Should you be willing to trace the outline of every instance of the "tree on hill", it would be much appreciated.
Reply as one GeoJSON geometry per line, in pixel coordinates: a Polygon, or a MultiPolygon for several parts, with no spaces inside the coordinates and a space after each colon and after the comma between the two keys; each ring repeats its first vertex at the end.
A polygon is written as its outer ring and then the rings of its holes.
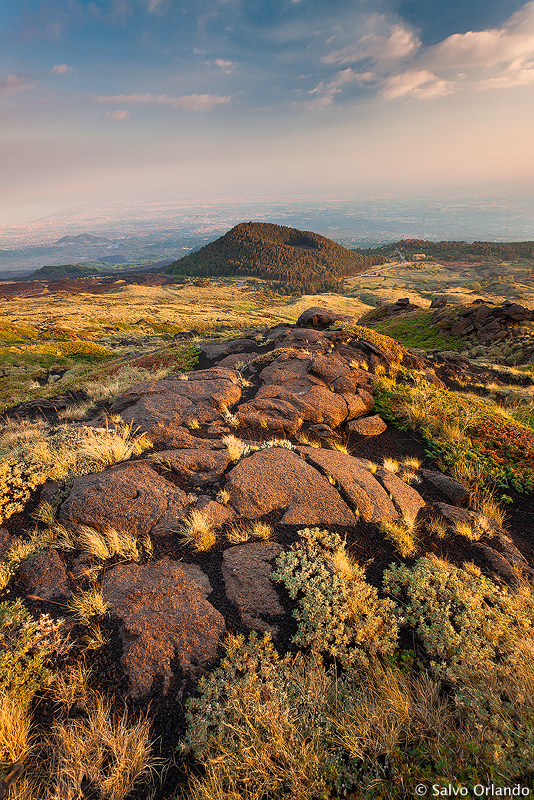
{"type": "Polygon", "coordinates": [[[238,275],[259,277],[272,282],[281,291],[297,294],[339,290],[341,279],[359,273],[386,260],[380,255],[367,256],[356,253],[318,234],[269,223],[250,222],[239,224],[219,239],[172,263],[166,270],[172,274],[203,276],[223,276],[238,275]]]}
{"type": "MultiPolygon", "coordinates": [[[[429,255],[445,261],[463,260],[468,257],[496,257],[504,261],[512,261],[524,258],[534,258],[534,242],[530,241],[522,242],[491,242],[477,241],[470,243],[463,241],[442,241],[438,242],[414,239],[404,239],[387,247],[387,253],[397,248],[407,256],[422,251],[429,255]]],[[[358,249],[354,251],[364,255],[374,255],[385,252],[384,246],[378,248],[358,249]]]]}

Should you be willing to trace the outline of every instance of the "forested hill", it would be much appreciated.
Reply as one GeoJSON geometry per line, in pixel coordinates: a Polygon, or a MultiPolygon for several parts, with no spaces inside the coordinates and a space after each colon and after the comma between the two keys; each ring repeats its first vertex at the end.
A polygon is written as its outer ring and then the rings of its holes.
{"type": "Polygon", "coordinates": [[[427,255],[446,261],[462,260],[471,257],[497,257],[504,261],[512,261],[523,258],[534,258],[534,241],[514,242],[493,242],[477,241],[470,243],[463,241],[442,241],[438,242],[414,239],[406,239],[377,248],[359,249],[355,252],[372,257],[378,254],[394,256],[394,252],[397,248],[407,257],[415,253],[423,252],[427,255]]]}
{"type": "Polygon", "coordinates": [[[287,293],[298,294],[338,290],[341,278],[357,274],[387,260],[381,255],[365,255],[349,250],[318,234],[269,223],[250,222],[239,224],[219,239],[169,265],[167,273],[200,276],[219,276],[240,275],[253,276],[274,282],[275,287],[287,293]]]}

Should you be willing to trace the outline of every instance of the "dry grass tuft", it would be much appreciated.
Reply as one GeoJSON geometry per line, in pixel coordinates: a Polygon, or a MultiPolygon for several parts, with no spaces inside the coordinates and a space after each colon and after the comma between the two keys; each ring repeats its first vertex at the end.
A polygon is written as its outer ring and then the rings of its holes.
{"type": "Polygon", "coordinates": [[[223,505],[227,505],[231,497],[230,493],[227,489],[221,488],[218,492],[216,497],[217,501],[223,505]]]}
{"type": "Polygon", "coordinates": [[[419,526],[415,519],[405,514],[401,520],[393,521],[385,521],[380,523],[380,527],[386,538],[392,542],[402,557],[406,558],[411,556],[417,551],[419,526]]]}
{"type": "Polygon", "coordinates": [[[383,460],[383,468],[393,473],[398,473],[400,466],[398,461],[389,457],[385,457],[383,460]]]}
{"type": "Polygon", "coordinates": [[[140,553],[135,535],[125,532],[120,532],[113,528],[109,527],[101,531],[99,531],[89,526],[80,526],[81,531],[78,537],[78,545],[83,552],[101,560],[106,560],[112,558],[117,555],[128,561],[139,561],[140,557],[140,553]]]}
{"type": "Polygon", "coordinates": [[[348,455],[349,454],[346,445],[342,444],[343,443],[334,442],[332,446],[334,448],[333,449],[348,455]]]}
{"type": "Polygon", "coordinates": [[[84,433],[84,440],[80,449],[81,456],[105,466],[109,466],[129,458],[133,455],[138,455],[153,445],[144,434],[137,437],[133,437],[132,425],[120,424],[111,429],[107,426],[103,428],[85,428],[84,433]]]}
{"type": "Polygon", "coordinates": [[[445,538],[447,531],[447,525],[443,517],[431,517],[427,523],[427,529],[429,533],[435,535],[441,539],[445,538]]]}
{"type": "Polygon", "coordinates": [[[242,440],[232,434],[223,437],[222,441],[227,448],[230,456],[233,462],[237,462],[250,450],[249,445],[245,444],[242,440]]]}
{"type": "Polygon", "coordinates": [[[145,715],[131,722],[126,711],[122,716],[112,714],[109,703],[98,695],[92,695],[89,699],[90,705],[86,719],[70,719],[56,724],[48,740],[52,763],[52,782],[54,790],[52,797],[63,800],[72,799],[84,796],[82,787],[89,781],[102,800],[122,800],[130,794],[135,784],[152,772],[155,762],[151,755],[150,724],[145,715]]]}
{"type": "Polygon", "coordinates": [[[108,604],[104,601],[101,589],[93,588],[75,595],[73,595],[69,603],[69,607],[81,624],[88,626],[94,616],[102,616],[106,614],[108,610],[108,604]]]}
{"type": "Polygon", "coordinates": [[[185,544],[190,545],[195,551],[205,551],[210,549],[216,542],[216,536],[212,528],[212,524],[207,515],[198,509],[194,509],[189,514],[181,527],[177,531],[185,544]]]}
{"type": "Polygon", "coordinates": [[[89,692],[89,680],[91,671],[83,661],[72,665],[65,671],[59,671],[55,673],[53,681],[50,688],[50,693],[52,698],[55,702],[60,703],[68,709],[76,704],[81,707],[85,706],[89,692]]]}
{"type": "Polygon", "coordinates": [[[21,699],[2,692],[0,694],[0,762],[6,762],[10,763],[23,762],[27,757],[31,747],[31,719],[28,708],[28,704],[21,699]]]}

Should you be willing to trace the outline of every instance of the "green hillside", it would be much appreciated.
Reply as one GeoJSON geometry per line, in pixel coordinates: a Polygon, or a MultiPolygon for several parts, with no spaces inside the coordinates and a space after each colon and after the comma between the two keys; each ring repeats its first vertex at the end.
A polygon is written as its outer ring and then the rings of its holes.
{"type": "Polygon", "coordinates": [[[494,257],[508,262],[519,259],[534,258],[534,241],[516,242],[491,242],[477,241],[470,243],[463,241],[443,241],[437,242],[415,239],[406,239],[377,248],[358,249],[354,252],[367,256],[372,256],[380,254],[394,256],[397,247],[408,259],[413,254],[423,252],[427,255],[446,261],[462,260],[472,258],[494,257]]]}
{"type": "Polygon", "coordinates": [[[200,276],[219,276],[240,275],[253,276],[272,281],[277,289],[293,294],[312,293],[339,290],[340,281],[345,277],[357,274],[386,260],[380,255],[363,255],[347,249],[320,235],[270,223],[250,222],[239,224],[219,239],[169,265],[167,273],[200,276]]]}
{"type": "Polygon", "coordinates": [[[35,278],[58,277],[71,276],[76,277],[95,274],[100,271],[98,267],[78,264],[65,264],[67,265],[48,266],[44,266],[32,272],[29,277],[35,278]]]}

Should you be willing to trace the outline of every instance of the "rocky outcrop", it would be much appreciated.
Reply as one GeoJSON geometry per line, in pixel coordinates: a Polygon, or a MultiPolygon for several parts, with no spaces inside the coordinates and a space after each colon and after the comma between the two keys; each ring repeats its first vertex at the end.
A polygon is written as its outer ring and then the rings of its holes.
{"type": "Polygon", "coordinates": [[[483,301],[476,301],[471,305],[455,309],[452,315],[447,307],[439,308],[432,316],[433,323],[450,332],[452,336],[465,337],[473,336],[482,344],[488,344],[504,340],[513,335],[514,331],[522,322],[534,320],[534,311],[519,304],[506,301],[500,306],[489,305],[483,301]]]}
{"type": "Polygon", "coordinates": [[[103,583],[103,599],[109,604],[110,612],[120,623],[124,652],[121,661],[130,683],[130,696],[140,698],[149,694],[157,677],[163,679],[163,694],[167,691],[174,675],[171,663],[175,658],[184,673],[197,674],[217,655],[219,643],[225,632],[224,618],[205,598],[212,591],[208,579],[198,567],[164,559],[147,565],[125,564],[116,566],[106,572],[103,583]]]}
{"type": "Polygon", "coordinates": [[[230,494],[230,502],[238,515],[247,519],[255,519],[274,511],[282,511],[281,524],[294,525],[352,525],[356,523],[355,516],[336,490],[327,479],[294,452],[280,447],[275,447],[255,453],[244,459],[229,473],[226,488],[230,494]]]}
{"type": "Polygon", "coordinates": [[[182,425],[194,422],[211,422],[220,418],[221,408],[230,408],[241,399],[241,390],[238,384],[238,377],[233,370],[215,367],[210,369],[189,373],[184,380],[177,376],[171,376],[159,381],[149,381],[133,386],[116,399],[110,409],[110,414],[120,414],[125,423],[131,424],[140,431],[148,431],[159,425],[182,425]]]}
{"type": "Polygon", "coordinates": [[[309,327],[319,329],[329,328],[334,322],[353,322],[354,318],[348,315],[334,312],[328,308],[320,307],[312,307],[301,314],[297,321],[297,327],[309,327]]]}

